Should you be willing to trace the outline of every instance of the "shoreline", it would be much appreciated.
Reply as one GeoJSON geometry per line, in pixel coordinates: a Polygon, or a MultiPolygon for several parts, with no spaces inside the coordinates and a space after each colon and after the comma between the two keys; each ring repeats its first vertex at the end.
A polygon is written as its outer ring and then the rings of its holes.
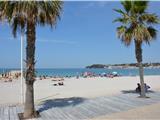
{"type": "MultiPolygon", "coordinates": [[[[114,72],[117,72],[119,75],[124,76],[129,76],[134,75],[134,76],[139,74],[138,69],[139,68],[133,68],[129,67],[131,68],[114,68],[110,69],[106,68],[57,68],[59,69],[55,68],[50,68],[48,69],[44,68],[36,69],[36,70],[35,74],[36,72],[37,77],[41,76],[58,77],[56,76],[63,77],[71,77],[75,76],[74,77],[78,75],[79,76],[80,76],[86,72],[90,72],[91,74],[96,75],[96,76],[101,75],[105,73],[106,74],[110,74],[114,72]]],[[[160,75],[160,68],[151,68],[147,67],[146,69],[144,66],[144,75],[160,75]]],[[[11,74],[20,73],[20,69],[13,69],[8,68],[5,70],[2,69],[4,68],[0,68],[0,77],[5,74],[11,74]]]]}

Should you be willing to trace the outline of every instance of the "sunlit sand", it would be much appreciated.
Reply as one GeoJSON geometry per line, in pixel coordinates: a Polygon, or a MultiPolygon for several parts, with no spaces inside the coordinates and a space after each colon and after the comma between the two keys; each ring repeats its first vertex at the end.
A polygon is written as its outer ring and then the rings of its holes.
{"type": "MultiPolygon", "coordinates": [[[[53,85],[57,82],[53,80],[52,82],[53,78],[51,78],[43,80],[37,80],[35,83],[35,103],[37,104],[45,100],[50,99],[75,97],[92,98],[102,96],[110,96],[123,93],[124,92],[130,92],[134,91],[137,86],[138,81],[139,83],[139,79],[138,75],[133,77],[122,77],[108,78],[102,77],[104,78],[99,77],[91,78],[78,78],[80,79],[72,78],[64,78],[64,82],[63,80],[64,85],[60,86],[55,86],[53,85]]],[[[17,104],[21,102],[21,87],[20,80],[14,80],[11,82],[7,82],[1,81],[0,84],[0,104],[17,104]]],[[[146,83],[150,86],[152,91],[156,91],[160,90],[160,76],[145,76],[145,83],[146,83]]]]}

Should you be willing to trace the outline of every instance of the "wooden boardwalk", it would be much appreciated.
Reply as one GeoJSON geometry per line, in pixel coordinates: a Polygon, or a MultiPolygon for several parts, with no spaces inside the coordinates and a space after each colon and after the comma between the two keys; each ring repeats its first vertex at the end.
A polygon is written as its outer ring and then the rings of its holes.
{"type": "MultiPolygon", "coordinates": [[[[150,93],[146,94],[151,98],[142,99],[144,98],[139,98],[137,97],[138,95],[134,93],[127,93],[125,94],[123,93],[119,95],[107,97],[108,96],[94,98],[92,99],[79,98],[73,97],[74,98],[56,99],[52,99],[45,101],[40,105],[36,106],[36,108],[40,113],[41,117],[35,120],[87,120],[95,117],[99,117],[100,116],[127,110],[142,106],[153,104],[159,102],[160,102],[160,92],[153,92],[155,93],[150,93]]],[[[18,118],[17,113],[19,113],[23,112],[23,107],[21,106],[15,106],[9,105],[11,106],[1,106],[0,109],[0,120],[18,120],[18,118]]]]}

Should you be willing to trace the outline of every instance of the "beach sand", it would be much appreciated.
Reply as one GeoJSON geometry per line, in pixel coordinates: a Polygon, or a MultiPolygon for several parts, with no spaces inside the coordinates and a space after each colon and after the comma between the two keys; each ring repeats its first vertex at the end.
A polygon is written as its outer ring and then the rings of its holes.
{"type": "MultiPolygon", "coordinates": [[[[35,91],[35,103],[37,104],[45,100],[53,98],[65,98],[74,97],[91,98],[101,96],[109,96],[119,94],[123,92],[121,91],[134,91],[137,86],[138,81],[139,83],[139,76],[135,76],[131,77],[123,77],[107,78],[103,77],[103,78],[98,77],[92,78],[78,78],[80,79],[72,78],[65,78],[64,81],[64,85],[62,86],[56,86],[52,85],[56,82],[52,81],[52,78],[44,80],[37,80],[34,85],[35,91]]],[[[20,103],[21,99],[21,84],[20,80],[15,80],[11,82],[4,82],[0,81],[0,104],[16,104],[20,103]]],[[[155,91],[160,90],[160,76],[156,75],[158,76],[145,76],[145,83],[146,83],[151,86],[151,90],[155,91]]]]}

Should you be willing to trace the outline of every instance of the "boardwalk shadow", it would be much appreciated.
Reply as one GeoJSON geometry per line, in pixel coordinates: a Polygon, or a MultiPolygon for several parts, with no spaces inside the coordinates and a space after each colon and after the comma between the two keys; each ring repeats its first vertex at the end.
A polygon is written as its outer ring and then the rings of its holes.
{"type": "Polygon", "coordinates": [[[42,106],[38,111],[40,112],[45,111],[52,108],[57,107],[64,107],[71,106],[75,106],[85,101],[86,99],[85,98],[77,97],[70,97],[72,98],[68,98],[56,99],[52,99],[44,101],[41,106],[42,106]]]}
{"type": "MultiPolygon", "coordinates": [[[[121,92],[124,94],[140,94],[134,90],[122,90],[121,92]]],[[[147,93],[154,93],[154,91],[150,90],[148,90],[147,93]]]]}

